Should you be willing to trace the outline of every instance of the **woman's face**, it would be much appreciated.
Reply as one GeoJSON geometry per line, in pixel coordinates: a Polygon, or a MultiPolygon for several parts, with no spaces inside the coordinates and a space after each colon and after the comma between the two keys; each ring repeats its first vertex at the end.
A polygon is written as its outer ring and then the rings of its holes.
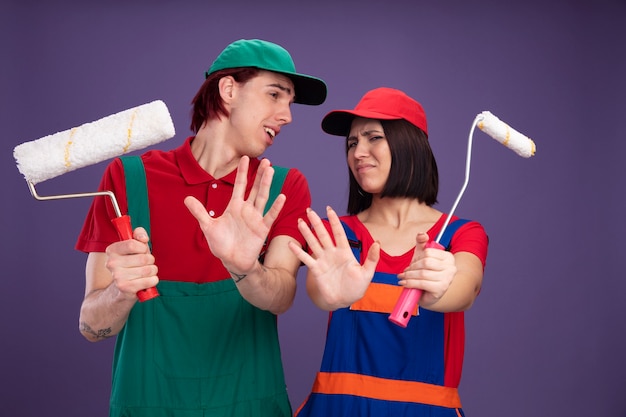
{"type": "Polygon", "coordinates": [[[353,120],[350,132],[347,139],[347,163],[352,173],[360,187],[365,191],[372,194],[378,194],[382,192],[389,176],[391,165],[391,152],[382,126],[379,120],[362,118],[357,117],[353,120]]]}

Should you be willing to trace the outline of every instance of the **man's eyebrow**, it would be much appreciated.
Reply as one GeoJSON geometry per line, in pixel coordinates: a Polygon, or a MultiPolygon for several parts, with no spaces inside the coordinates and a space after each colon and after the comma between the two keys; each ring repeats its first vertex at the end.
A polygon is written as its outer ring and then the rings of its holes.
{"type": "Polygon", "coordinates": [[[279,89],[289,94],[292,94],[292,92],[291,88],[290,88],[278,83],[271,83],[273,84],[269,84],[268,87],[274,87],[279,89]]]}

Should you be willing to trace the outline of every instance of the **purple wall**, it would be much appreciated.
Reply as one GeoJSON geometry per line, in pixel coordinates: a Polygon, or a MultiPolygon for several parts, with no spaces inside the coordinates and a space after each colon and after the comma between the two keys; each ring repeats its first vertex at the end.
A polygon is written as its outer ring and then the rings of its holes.
{"type": "MultiPolygon", "coordinates": [[[[14,146],[157,99],[168,103],[178,135],[159,147],[170,150],[189,134],[189,103],[213,58],[232,40],[255,37],[275,41],[291,51],[299,70],[325,78],[329,87],[328,101],[320,107],[293,106],[294,120],[267,154],[275,164],[299,167],[308,177],[316,211],[330,204],[343,213],[346,203],[347,180],[341,141],[322,133],[318,122],[331,109],[352,107],[365,90],[383,85],[403,89],[423,103],[429,118],[429,132],[441,172],[440,210],[448,211],[463,181],[467,137],[475,114],[487,109],[535,140],[538,150],[534,159],[522,159],[478,130],[475,134],[470,185],[456,213],[481,221],[490,235],[491,245],[482,294],[467,315],[466,363],[460,392],[468,416],[626,416],[626,314],[624,310],[626,285],[619,238],[626,232],[623,219],[626,140],[623,123],[626,104],[626,1],[617,0],[502,2],[492,1],[464,2],[374,1],[252,2],[210,7],[208,1],[109,1],[94,5],[77,1],[42,2],[4,0],[0,6],[0,40],[2,47],[0,118],[4,130],[0,155],[4,201],[0,205],[0,335],[0,402],[3,416],[101,416],[106,415],[113,340],[91,345],[78,334],[78,312],[83,293],[85,255],[72,249],[90,201],[35,202],[11,157],[14,146]]],[[[306,298],[302,272],[296,305],[279,320],[287,379],[295,408],[309,390],[322,353],[326,316],[306,298]]],[[[41,194],[95,190],[104,165],[100,164],[41,183],[41,194]]]]}

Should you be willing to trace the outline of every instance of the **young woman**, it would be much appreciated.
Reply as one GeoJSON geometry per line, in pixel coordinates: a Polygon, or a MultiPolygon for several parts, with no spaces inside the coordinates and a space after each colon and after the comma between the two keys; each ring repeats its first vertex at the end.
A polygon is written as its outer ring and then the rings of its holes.
{"type": "Polygon", "coordinates": [[[365,94],[354,110],[331,111],[323,120],[322,127],[325,132],[345,138],[350,186],[347,216],[339,217],[329,206],[326,221],[309,209],[307,213],[313,231],[302,219],[298,225],[309,246],[309,254],[293,243],[289,247],[308,268],[306,286],[309,295],[318,308],[331,311],[323,360],[311,393],[296,414],[300,417],[339,415],[362,416],[463,416],[457,389],[461,377],[464,343],[463,311],[472,305],[480,289],[487,252],[488,238],[480,223],[452,217],[447,234],[440,241],[448,250],[427,247],[428,242],[436,239],[448,216],[432,207],[437,202],[438,170],[428,141],[426,116],[421,105],[401,91],[388,88],[378,88],[365,94]],[[418,308],[405,329],[389,321],[389,317],[404,287],[423,290],[418,308]]]}

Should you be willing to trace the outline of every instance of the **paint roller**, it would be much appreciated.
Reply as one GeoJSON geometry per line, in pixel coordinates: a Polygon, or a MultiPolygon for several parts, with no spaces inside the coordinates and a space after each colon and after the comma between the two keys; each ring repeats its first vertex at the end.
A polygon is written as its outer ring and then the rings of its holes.
{"type": "MultiPolygon", "coordinates": [[[[465,173],[465,180],[459,193],[439,233],[434,241],[429,241],[425,247],[446,250],[439,242],[443,235],[467,186],[469,179],[473,134],[476,126],[485,133],[522,157],[528,158],[534,155],[536,151],[535,143],[531,139],[517,131],[488,111],[484,111],[476,116],[469,133],[465,173]]],[[[407,327],[413,311],[416,311],[421,296],[424,291],[414,288],[403,288],[400,296],[392,312],[389,316],[389,321],[402,327],[407,327]]]]}
{"type": "MultiPolygon", "coordinates": [[[[163,101],[158,100],[113,114],[93,122],[17,145],[14,149],[14,156],[19,171],[24,176],[33,197],[38,200],[49,200],[84,197],[104,196],[110,198],[116,217],[111,220],[121,240],[132,239],[132,229],[129,214],[122,215],[115,195],[110,191],[104,191],[46,196],[39,196],[34,185],[44,181],[83,167],[91,165],[162,142],[174,136],[175,130],[168,109],[163,101]]],[[[146,301],[159,295],[157,289],[153,287],[139,291],[137,295],[140,301],[146,301]]]]}

